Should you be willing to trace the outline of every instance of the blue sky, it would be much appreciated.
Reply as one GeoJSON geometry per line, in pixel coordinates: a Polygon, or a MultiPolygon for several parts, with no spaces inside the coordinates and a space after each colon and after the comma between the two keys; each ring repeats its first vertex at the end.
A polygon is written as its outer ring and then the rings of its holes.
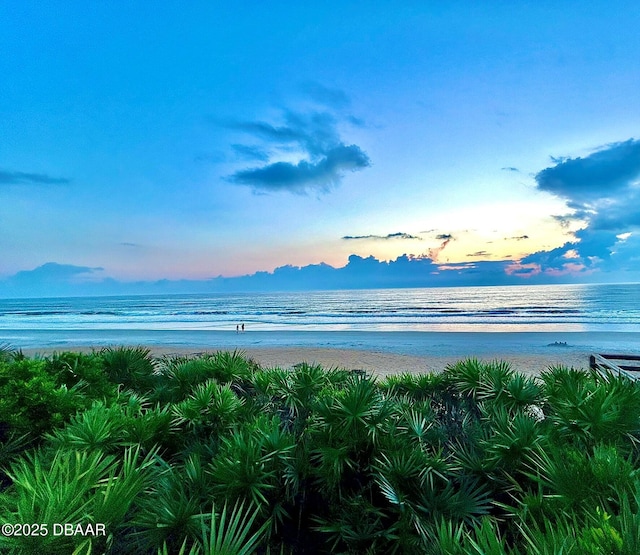
{"type": "Polygon", "coordinates": [[[315,286],[349,274],[348,285],[539,283],[562,281],[640,281],[640,119],[639,12],[634,2],[244,2],[239,6],[221,2],[6,2],[0,3],[0,295],[44,294],[64,285],[71,291],[117,291],[115,285],[154,283],[164,279],[188,290],[209,283],[210,278],[254,275],[256,285],[268,274],[272,286],[290,287],[322,268],[323,276],[315,286]],[[270,275],[278,268],[294,277],[280,282],[270,275]],[[374,266],[387,277],[380,282],[370,280],[374,266]]]}

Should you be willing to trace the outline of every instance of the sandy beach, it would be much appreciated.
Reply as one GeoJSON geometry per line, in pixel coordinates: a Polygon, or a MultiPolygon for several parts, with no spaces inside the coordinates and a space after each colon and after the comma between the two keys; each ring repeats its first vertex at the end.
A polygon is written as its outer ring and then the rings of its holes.
{"type": "MultiPolygon", "coordinates": [[[[290,368],[299,363],[304,362],[321,365],[326,368],[360,369],[379,377],[406,372],[411,373],[441,372],[446,366],[468,357],[462,356],[416,356],[393,353],[355,349],[298,347],[271,347],[238,349],[265,368],[279,367],[290,368]]],[[[537,374],[553,365],[563,365],[576,368],[587,368],[589,364],[589,353],[563,353],[557,352],[553,354],[527,354],[519,355],[509,354],[490,356],[475,356],[481,360],[505,360],[512,364],[513,369],[526,374],[537,374]]],[[[229,349],[162,346],[148,346],[154,357],[173,356],[195,356],[203,353],[229,349]]],[[[53,348],[32,348],[22,350],[28,356],[46,356],[61,350],[53,348]]],[[[100,348],[79,345],[65,347],[63,350],[89,352],[100,348]]]]}
{"type": "MultiPolygon", "coordinates": [[[[417,356],[356,350],[316,348],[299,348],[295,349],[254,349],[246,351],[249,356],[264,366],[270,367],[274,366],[287,367],[302,361],[319,364],[327,368],[337,367],[351,369],[361,369],[379,376],[383,376],[405,372],[416,373],[437,372],[465,357],[437,356],[417,356]]],[[[581,355],[561,356],[524,355],[520,356],[511,355],[496,357],[474,357],[483,360],[494,360],[498,358],[510,362],[515,370],[536,374],[552,365],[562,364],[575,367],[588,367],[589,361],[588,352],[581,355]]]]}
{"type": "Polygon", "coordinates": [[[20,330],[0,337],[0,341],[22,350],[27,355],[48,355],[55,351],[91,350],[114,345],[147,346],[155,356],[172,355],[187,355],[220,350],[241,351],[263,366],[288,368],[300,362],[316,363],[328,368],[360,369],[381,376],[393,373],[442,371],[448,364],[467,358],[509,361],[514,369],[526,373],[538,373],[554,365],[587,369],[591,353],[640,353],[640,332],[518,332],[508,333],[464,332],[341,332],[251,331],[244,333],[213,331],[80,330],[20,330]]]}

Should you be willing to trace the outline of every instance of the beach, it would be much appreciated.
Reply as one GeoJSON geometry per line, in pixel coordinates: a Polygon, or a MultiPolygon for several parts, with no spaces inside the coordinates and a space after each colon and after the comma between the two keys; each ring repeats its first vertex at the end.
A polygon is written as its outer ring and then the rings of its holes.
{"type": "Polygon", "coordinates": [[[366,371],[377,375],[440,371],[450,364],[466,358],[509,361],[520,372],[536,373],[556,365],[586,369],[591,353],[640,354],[640,287],[631,285],[480,287],[433,289],[410,289],[192,295],[164,295],[0,300],[0,343],[30,354],[49,354],[55,351],[100,349],[106,346],[146,346],[156,355],[240,350],[263,366],[288,368],[301,362],[366,371]]]}
{"type": "Polygon", "coordinates": [[[301,362],[320,365],[326,368],[359,369],[380,377],[390,374],[440,372],[448,365],[467,358],[475,358],[486,361],[501,360],[509,362],[514,370],[527,374],[538,374],[549,367],[559,365],[577,368],[588,368],[591,352],[640,352],[640,334],[617,334],[477,333],[442,333],[362,332],[349,334],[344,332],[304,332],[287,334],[271,332],[259,332],[209,337],[207,341],[198,341],[198,336],[180,337],[158,337],[147,332],[143,334],[129,333],[128,337],[112,336],[107,340],[95,336],[82,342],[23,347],[24,354],[45,356],[59,351],[81,351],[88,352],[109,346],[124,345],[149,347],[154,357],[173,356],[192,356],[220,350],[240,351],[264,367],[290,368],[301,362]]]}
{"type": "MultiPolygon", "coordinates": [[[[296,347],[292,348],[252,348],[241,350],[245,355],[265,368],[290,368],[300,363],[318,364],[325,368],[340,368],[364,370],[370,374],[382,377],[393,374],[406,373],[425,373],[442,371],[446,366],[468,357],[444,356],[415,356],[381,352],[346,349],[296,347]]],[[[527,374],[537,374],[551,366],[562,365],[577,368],[587,368],[589,364],[589,353],[566,355],[497,355],[493,357],[473,357],[484,361],[499,360],[509,361],[514,370],[527,374]]],[[[196,356],[225,349],[208,348],[198,349],[179,347],[144,346],[149,348],[154,357],[159,358],[166,356],[196,356]]],[[[61,349],[44,348],[24,349],[24,354],[31,356],[48,356],[61,349]]],[[[100,347],[71,346],[63,350],[83,352],[90,352],[100,347]]]]}
{"type": "MultiPolygon", "coordinates": [[[[452,356],[416,356],[356,350],[317,348],[303,348],[283,349],[254,349],[246,351],[247,355],[264,367],[290,367],[299,362],[317,363],[326,368],[361,369],[379,377],[406,372],[415,374],[441,371],[447,366],[465,358],[452,356]]],[[[514,369],[526,374],[537,374],[551,366],[560,364],[577,368],[587,368],[589,363],[589,354],[573,355],[567,357],[536,355],[509,355],[494,357],[474,357],[484,360],[493,360],[498,359],[508,361],[514,369]]]]}

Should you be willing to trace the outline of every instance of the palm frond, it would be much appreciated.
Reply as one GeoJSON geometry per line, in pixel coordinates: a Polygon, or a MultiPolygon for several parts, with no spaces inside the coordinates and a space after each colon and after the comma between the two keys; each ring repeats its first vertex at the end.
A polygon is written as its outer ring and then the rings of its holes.
{"type": "Polygon", "coordinates": [[[217,515],[214,504],[211,514],[211,523],[207,536],[205,524],[203,527],[203,546],[205,555],[252,555],[260,545],[270,524],[268,520],[254,531],[254,524],[259,513],[257,508],[252,511],[249,506],[245,511],[244,503],[236,503],[230,512],[226,503],[223,507],[221,513],[217,515]]]}

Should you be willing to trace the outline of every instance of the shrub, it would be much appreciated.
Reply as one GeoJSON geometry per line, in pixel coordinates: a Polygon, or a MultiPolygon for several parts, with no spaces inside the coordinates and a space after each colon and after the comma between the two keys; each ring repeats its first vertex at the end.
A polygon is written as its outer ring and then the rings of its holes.
{"type": "Polygon", "coordinates": [[[85,406],[85,398],[74,389],[69,389],[64,385],[58,385],[55,378],[47,370],[47,363],[43,360],[26,358],[0,362],[0,441],[4,441],[10,433],[19,434],[28,433],[36,437],[64,423],[80,408],[85,406]]]}
{"type": "Polygon", "coordinates": [[[108,377],[112,382],[141,393],[146,393],[152,390],[158,381],[156,373],[156,363],[152,357],[149,349],[142,347],[109,347],[101,350],[99,354],[102,360],[104,369],[108,377]]]}

